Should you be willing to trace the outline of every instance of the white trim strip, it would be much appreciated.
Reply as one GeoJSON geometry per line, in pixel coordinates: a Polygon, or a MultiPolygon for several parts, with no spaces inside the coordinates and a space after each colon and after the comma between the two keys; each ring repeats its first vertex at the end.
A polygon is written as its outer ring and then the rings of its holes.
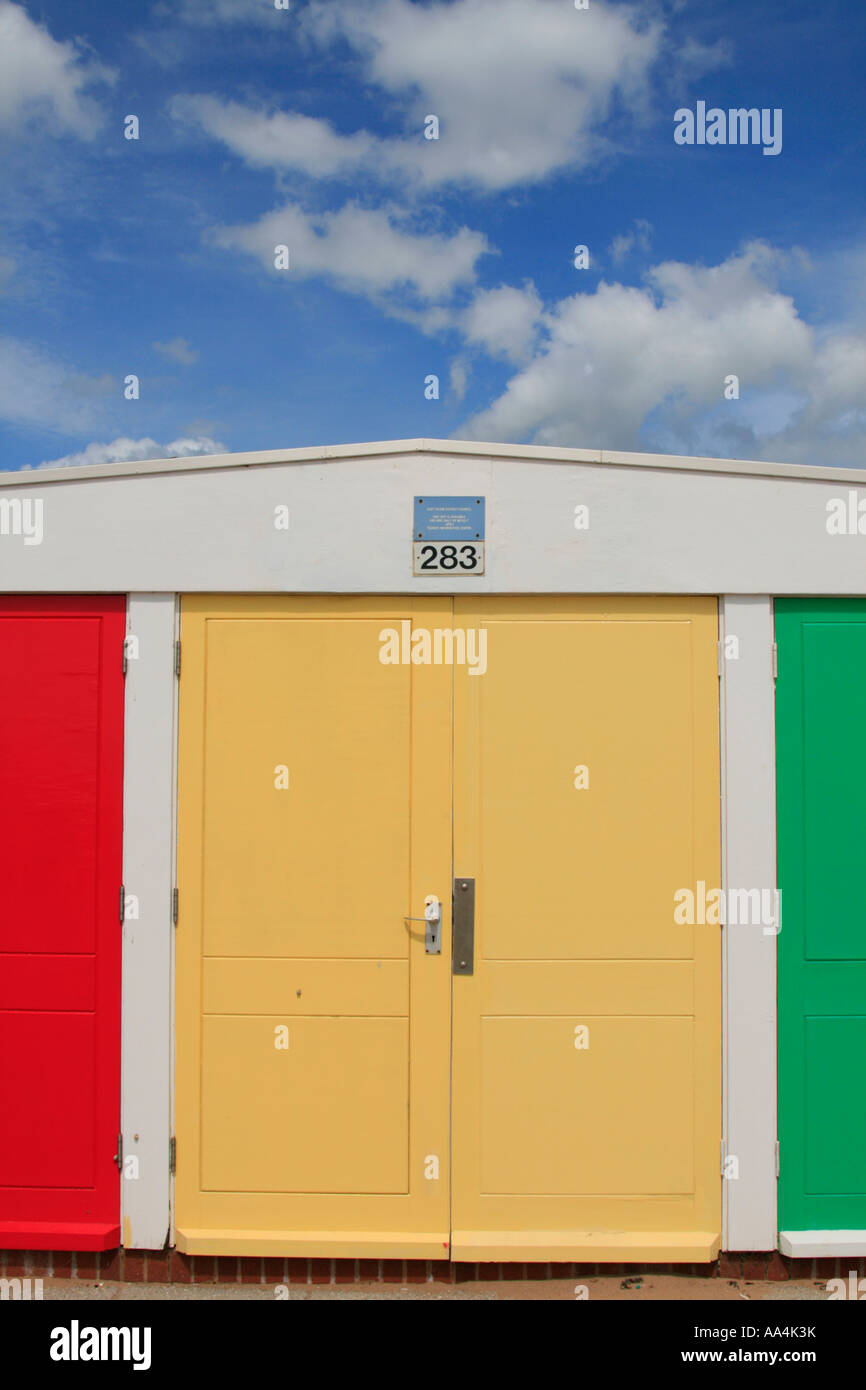
{"type": "MultiPolygon", "coordinates": [[[[774,1250],[777,1230],[777,1182],[775,1168],[776,1116],[776,936],[759,924],[727,925],[724,930],[725,1099],[724,1128],[727,1160],[736,1159],[732,1176],[723,1179],[724,1248],[733,1251],[774,1250]]],[[[770,597],[725,597],[722,603],[723,640],[737,637],[739,655],[723,657],[722,687],[723,745],[722,779],[724,882],[728,903],[733,889],[774,890],[776,883],[775,844],[775,737],[772,668],[773,617],[770,597]]]]}
{"type": "Polygon", "coordinates": [[[125,698],[123,875],[127,905],[136,898],[138,915],[123,924],[121,1109],[125,1161],[135,1157],[138,1171],[121,1178],[122,1244],[128,1248],[162,1249],[169,1230],[170,1047],[171,1035],[170,999],[174,697],[173,662],[174,596],[129,595],[126,632],[138,640],[138,655],[128,659],[125,698]]]}

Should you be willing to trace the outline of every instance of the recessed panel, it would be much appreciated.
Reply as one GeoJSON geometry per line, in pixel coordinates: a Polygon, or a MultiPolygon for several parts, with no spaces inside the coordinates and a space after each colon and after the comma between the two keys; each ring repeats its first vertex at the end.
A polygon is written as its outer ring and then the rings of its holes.
{"type": "Polygon", "coordinates": [[[406,956],[408,942],[403,923],[409,867],[410,784],[409,778],[411,666],[386,666],[379,661],[381,621],[207,621],[208,698],[205,717],[204,898],[204,954],[333,957],[406,956]]]}
{"type": "Polygon", "coordinates": [[[219,1017],[206,1017],[203,1027],[203,1113],[201,1174],[202,1188],[227,1192],[392,1193],[407,1191],[408,1107],[408,1027],[406,1019],[219,1017]]]}
{"type": "Polygon", "coordinates": [[[694,887],[691,643],[689,623],[588,621],[488,622],[488,670],[479,678],[481,857],[476,876],[485,919],[485,958],[579,959],[598,957],[681,957],[693,955],[692,929],[674,924],[674,891],[694,887]],[[600,872],[616,845],[616,873],[600,872]]]}
{"type": "Polygon", "coordinates": [[[51,1188],[93,1188],[95,1176],[96,1115],[95,1020],[94,1013],[18,1012],[0,1013],[0,1055],[4,1060],[0,1073],[0,1112],[5,1140],[0,1146],[0,1187],[51,1188]]]}
{"type": "Polygon", "coordinates": [[[866,1194],[866,1101],[861,1087],[852,1081],[866,1059],[866,1016],[845,1018],[806,1018],[805,1026],[806,1191],[811,1194],[866,1194]]]}
{"type": "Polygon", "coordinates": [[[866,834],[866,622],[830,623],[809,622],[803,626],[803,722],[802,737],[804,814],[802,842],[806,959],[866,961],[866,936],[862,916],[862,870],[866,834]]]}
{"type": "Polygon", "coordinates": [[[481,1069],[482,1190],[487,1193],[636,1196],[685,1194],[694,1190],[693,1104],[694,1067],[692,1019],[599,1018],[583,1017],[485,1019],[482,1024],[481,1069]]]}

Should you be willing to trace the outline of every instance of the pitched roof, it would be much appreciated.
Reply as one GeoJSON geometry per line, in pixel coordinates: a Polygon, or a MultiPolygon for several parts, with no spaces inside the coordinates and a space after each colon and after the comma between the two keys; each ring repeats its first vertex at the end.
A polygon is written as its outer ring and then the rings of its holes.
{"type": "Polygon", "coordinates": [[[369,459],[381,456],[427,453],[457,457],[520,460],[530,463],[536,462],[661,469],[686,472],[786,477],[841,481],[856,485],[861,470],[849,467],[821,467],[753,461],[587,449],[577,449],[442,439],[415,438],[331,446],[231,453],[218,455],[146,460],[109,464],[0,472],[0,488],[91,479],[183,472],[197,472],[325,462],[342,459],[369,459]]]}

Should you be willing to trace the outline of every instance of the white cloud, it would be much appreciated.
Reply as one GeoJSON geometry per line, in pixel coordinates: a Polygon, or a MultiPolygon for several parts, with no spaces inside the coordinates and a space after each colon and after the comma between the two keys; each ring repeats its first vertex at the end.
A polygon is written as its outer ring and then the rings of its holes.
{"type": "MultiPolygon", "coordinates": [[[[363,181],[366,207],[352,201],[336,212],[310,214],[295,198],[249,225],[216,228],[208,235],[213,245],[254,255],[273,273],[276,245],[290,247],[294,277],[325,276],[344,288],[376,298],[391,297],[383,308],[431,333],[459,325],[468,342],[519,363],[532,347],[541,308],[534,288],[502,287],[479,296],[460,319],[456,309],[442,307],[457,288],[474,284],[478,257],[491,250],[485,236],[464,226],[453,236],[431,233],[394,204],[421,208],[421,194],[443,184],[472,184],[486,192],[536,182],[556,171],[599,163],[613,147],[602,130],[611,114],[638,113],[664,38],[660,22],[647,21],[636,6],[594,0],[590,10],[578,11],[561,0],[456,0],[420,5],[404,0],[315,0],[296,12],[301,39],[330,53],[348,42],[369,85],[381,89],[383,106],[403,128],[401,136],[339,131],[326,120],[290,111],[276,111],[202,94],[179,95],[169,104],[172,116],[218,140],[251,167],[272,170],[282,180],[293,171],[317,180],[363,181]],[[442,121],[439,141],[424,140],[423,123],[430,113],[442,121]],[[408,290],[425,303],[410,306],[399,292],[408,290]]],[[[240,0],[230,8],[239,16],[248,12],[240,0]]]]}
{"type": "Polygon", "coordinates": [[[226,451],[225,446],[208,437],[182,438],[161,445],[151,438],[133,439],[126,437],[119,437],[110,443],[90,443],[83,450],[55,459],[41,462],[37,467],[42,469],[81,466],[93,466],[111,463],[219,454],[226,451]]]}
{"type": "Polygon", "coordinates": [[[17,425],[32,425],[73,433],[91,428],[98,424],[104,409],[104,400],[113,390],[119,390],[119,384],[108,373],[98,377],[86,375],[68,367],[39,348],[11,337],[2,337],[0,341],[0,420],[17,425]]]}
{"type": "Polygon", "coordinates": [[[199,360],[200,353],[191,347],[185,338],[179,336],[165,343],[154,342],[152,347],[163,356],[182,365],[191,365],[199,360]]]}
{"type": "Polygon", "coordinates": [[[512,377],[500,398],[461,428],[462,437],[527,441],[548,445],[667,449],[672,452],[724,454],[805,462],[866,464],[866,412],[863,389],[866,378],[866,335],[835,333],[821,341],[774,282],[789,259],[761,243],[753,243],[719,265],[707,267],[668,262],[653,268],[643,289],[602,282],[595,290],[562,300],[544,316],[545,340],[530,363],[512,377]],[[724,400],[725,377],[739,376],[740,401],[724,400]]]}
{"type": "Polygon", "coordinates": [[[92,138],[101,124],[101,114],[95,102],[85,92],[91,85],[114,81],[114,75],[99,63],[85,58],[74,42],[57,42],[46,29],[33,21],[22,6],[0,0],[0,129],[12,129],[38,118],[46,128],[64,132],[68,130],[85,139],[92,138]]]}
{"type": "Polygon", "coordinates": [[[636,249],[644,253],[648,251],[651,243],[652,225],[645,219],[636,219],[630,231],[616,236],[608,249],[614,263],[618,264],[636,249]]]}
{"type": "Polygon", "coordinates": [[[540,180],[557,169],[595,164],[611,147],[598,131],[616,99],[633,108],[644,99],[648,74],[659,53],[663,29],[654,21],[642,22],[638,8],[595,0],[586,12],[560,0],[465,0],[421,6],[402,0],[316,0],[304,14],[304,27],[322,41],[344,36],[365,56],[367,78],[403,102],[411,135],[401,146],[420,178],[431,183],[466,179],[490,190],[540,180]],[[422,125],[426,114],[437,114],[441,123],[440,141],[423,140],[422,125]]]}
{"type": "Polygon", "coordinates": [[[711,43],[679,34],[674,48],[666,54],[665,68],[666,84],[670,91],[681,91],[689,82],[693,82],[709,72],[732,65],[735,57],[735,46],[729,38],[720,38],[711,43]]]}
{"type": "Polygon", "coordinates": [[[195,125],[225,145],[251,166],[279,170],[296,169],[322,178],[349,174],[363,166],[376,166],[387,157],[388,142],[378,140],[364,132],[344,136],[338,133],[324,120],[295,113],[272,113],[247,107],[237,102],[222,102],[208,95],[180,95],[171,100],[169,109],[174,118],[195,125]]]}
{"type": "Polygon", "coordinates": [[[638,116],[646,104],[649,75],[661,52],[664,34],[660,23],[643,19],[639,8],[594,0],[588,11],[577,11],[562,0],[458,0],[421,6],[406,0],[318,0],[297,13],[299,31],[310,43],[326,49],[345,39],[361,60],[367,84],[380,87],[404,128],[398,137],[380,137],[363,130],[343,135],[325,121],[292,112],[271,112],[201,95],[179,96],[170,105],[175,118],[197,125],[255,167],[302,171],[323,179],[363,172],[383,182],[406,181],[429,186],[462,182],[489,191],[538,182],[556,171],[599,164],[616,146],[601,130],[615,106],[638,116]],[[424,139],[424,117],[435,113],[441,124],[439,140],[424,139]]]}
{"type": "Polygon", "coordinates": [[[465,396],[470,373],[470,368],[465,358],[459,357],[452,362],[450,370],[450,390],[458,401],[462,401],[465,396]]]}
{"type": "Polygon", "coordinates": [[[462,332],[469,342],[481,345],[492,355],[506,357],[517,363],[525,357],[536,336],[542,311],[542,302],[534,286],[530,282],[522,289],[510,286],[480,291],[460,318],[459,323],[462,332]]]}
{"type": "Polygon", "coordinates": [[[474,281],[476,261],[488,248],[485,236],[463,227],[452,236],[415,233],[403,214],[395,210],[369,210],[352,203],[335,212],[314,216],[289,203],[264,215],[258,222],[243,226],[219,228],[210,233],[210,240],[224,249],[241,250],[257,257],[270,271],[288,278],[318,275],[330,278],[344,288],[373,296],[408,288],[427,301],[449,297],[457,286],[474,281]],[[275,246],[288,245],[291,260],[289,270],[274,271],[275,246]]]}

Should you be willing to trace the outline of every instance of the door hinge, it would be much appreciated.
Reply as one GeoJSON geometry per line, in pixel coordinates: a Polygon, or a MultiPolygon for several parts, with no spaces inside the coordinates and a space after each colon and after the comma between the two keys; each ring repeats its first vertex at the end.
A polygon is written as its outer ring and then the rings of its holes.
{"type": "Polygon", "coordinates": [[[126,639],[124,638],[122,649],[122,674],[125,678],[127,674],[128,666],[128,660],[126,644],[126,639]]]}
{"type": "Polygon", "coordinates": [[[780,1176],[780,1143],[777,1139],[775,1143],[775,1174],[777,1178],[780,1176]]]}
{"type": "Polygon", "coordinates": [[[773,642],[772,647],[772,674],[774,681],[778,675],[778,646],[776,642],[773,642]]]}
{"type": "Polygon", "coordinates": [[[178,922],[179,908],[179,890],[175,887],[172,891],[172,921],[174,926],[177,926],[178,922]]]}
{"type": "Polygon", "coordinates": [[[723,673],[723,643],[720,639],[717,643],[717,666],[718,676],[721,677],[723,673]]]}
{"type": "Polygon", "coordinates": [[[113,1158],[114,1163],[117,1165],[118,1171],[122,1171],[123,1163],[123,1138],[122,1133],[118,1133],[117,1138],[117,1150],[113,1158]]]}
{"type": "Polygon", "coordinates": [[[124,922],[125,908],[125,887],[121,883],[119,893],[119,919],[122,924],[124,922]]]}
{"type": "Polygon", "coordinates": [[[171,1176],[174,1176],[176,1172],[176,1136],[171,1136],[169,1143],[169,1171],[171,1176]]]}
{"type": "Polygon", "coordinates": [[[174,648],[174,670],[175,676],[179,678],[181,673],[181,642],[179,639],[175,641],[174,648]]]}

